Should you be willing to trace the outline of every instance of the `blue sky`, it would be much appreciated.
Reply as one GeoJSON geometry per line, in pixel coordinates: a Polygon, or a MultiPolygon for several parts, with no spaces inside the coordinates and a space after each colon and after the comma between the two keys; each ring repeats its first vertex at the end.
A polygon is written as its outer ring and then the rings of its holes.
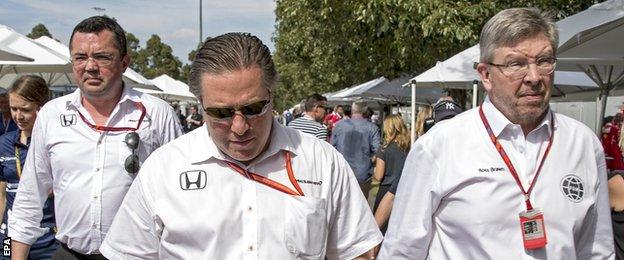
{"type": "MultiPolygon", "coordinates": [[[[94,15],[105,14],[116,19],[126,31],[131,32],[139,38],[141,47],[144,47],[146,42],[153,33],[159,35],[164,42],[172,47],[175,55],[183,62],[187,62],[188,53],[197,46],[199,39],[199,0],[36,0],[0,0],[0,23],[9,27],[22,34],[28,34],[36,24],[43,23],[54,37],[67,45],[73,27],[83,19],[94,15]],[[104,8],[105,11],[97,12],[93,7],[104,8]]],[[[203,37],[214,36],[233,31],[240,31],[249,32],[257,36],[274,52],[274,48],[271,38],[274,31],[275,17],[275,2],[271,0],[203,0],[203,37]]]]}

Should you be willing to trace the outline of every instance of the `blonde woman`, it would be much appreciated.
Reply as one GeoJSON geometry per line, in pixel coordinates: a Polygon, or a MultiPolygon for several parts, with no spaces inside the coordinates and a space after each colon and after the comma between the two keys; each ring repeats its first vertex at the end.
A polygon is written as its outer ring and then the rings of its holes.
{"type": "Polygon", "coordinates": [[[426,131],[425,126],[425,122],[427,119],[432,117],[432,107],[428,105],[426,106],[421,106],[417,115],[415,124],[417,136],[422,136],[426,131]]]}
{"type": "Polygon", "coordinates": [[[380,185],[376,198],[374,206],[374,212],[377,211],[380,202],[386,193],[391,187],[394,181],[400,177],[407,154],[410,148],[410,135],[404,122],[399,115],[390,115],[383,121],[383,145],[381,150],[376,155],[375,169],[373,176],[374,180],[379,181],[380,185]]]}

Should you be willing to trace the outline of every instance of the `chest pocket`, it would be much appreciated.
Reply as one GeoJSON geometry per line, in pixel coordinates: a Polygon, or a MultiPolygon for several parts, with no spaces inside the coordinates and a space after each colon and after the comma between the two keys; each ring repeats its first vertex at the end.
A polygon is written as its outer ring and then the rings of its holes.
{"type": "MultiPolygon", "coordinates": [[[[139,157],[139,161],[142,162],[146,159],[148,154],[152,152],[156,146],[155,141],[155,135],[149,128],[145,128],[137,131],[139,135],[140,139],[137,150],[135,151],[139,157]]],[[[118,147],[119,154],[118,159],[118,163],[123,166],[127,158],[132,154],[132,150],[125,142],[125,138],[128,133],[125,133],[116,138],[118,147]]]]}
{"type": "Polygon", "coordinates": [[[284,212],[285,216],[284,233],[285,244],[288,250],[298,259],[320,259],[325,250],[327,234],[327,203],[325,199],[319,198],[299,196],[288,196],[285,200],[285,205],[284,212]]]}

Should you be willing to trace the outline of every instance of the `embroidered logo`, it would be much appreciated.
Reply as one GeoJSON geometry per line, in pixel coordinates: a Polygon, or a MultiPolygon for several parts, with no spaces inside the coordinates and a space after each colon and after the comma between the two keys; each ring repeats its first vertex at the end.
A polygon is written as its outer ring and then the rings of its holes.
{"type": "Polygon", "coordinates": [[[201,170],[193,170],[195,171],[191,171],[183,172],[180,176],[180,186],[182,190],[194,190],[201,189],[205,188],[207,181],[207,176],[205,171],[201,170]]]}
{"type": "Polygon", "coordinates": [[[570,174],[563,177],[560,184],[562,191],[566,198],[573,202],[579,202],[583,199],[584,193],[584,185],[582,181],[577,175],[570,174]]]}
{"type": "Polygon", "coordinates": [[[65,127],[72,125],[76,125],[77,121],[77,118],[75,114],[64,114],[60,115],[60,121],[62,126],[65,127]]]}

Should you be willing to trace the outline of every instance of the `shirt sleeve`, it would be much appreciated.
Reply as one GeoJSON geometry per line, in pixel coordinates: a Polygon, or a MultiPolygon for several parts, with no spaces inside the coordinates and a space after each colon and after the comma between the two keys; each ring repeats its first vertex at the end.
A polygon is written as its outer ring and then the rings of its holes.
{"type": "Polygon", "coordinates": [[[595,206],[590,208],[581,226],[582,230],[579,237],[580,239],[577,245],[577,259],[610,259],[614,257],[614,244],[608,195],[606,166],[603,152],[600,144],[596,136],[591,136],[594,140],[594,149],[597,173],[594,189],[596,196],[595,206]]]}
{"type": "MultiPolygon", "coordinates": [[[[153,212],[152,199],[141,178],[137,178],[133,183],[128,191],[124,200],[118,211],[105,239],[100,248],[100,252],[109,259],[158,259],[159,243],[160,232],[162,232],[162,223],[159,223],[153,212]]],[[[144,176],[148,173],[141,169],[138,176],[144,176]]]]}
{"type": "Polygon", "coordinates": [[[434,157],[422,145],[417,142],[408,155],[398,187],[394,201],[392,212],[389,220],[387,233],[379,255],[379,259],[427,259],[428,250],[433,234],[433,226],[432,219],[441,201],[441,193],[438,183],[439,167],[434,157]]]}
{"type": "Polygon", "coordinates": [[[372,154],[374,154],[379,150],[381,143],[380,129],[376,126],[374,126],[372,130],[373,131],[372,140],[372,154]]]}
{"type": "Polygon", "coordinates": [[[49,155],[47,149],[45,139],[45,120],[40,119],[35,121],[28,153],[24,165],[16,196],[13,205],[11,217],[9,220],[9,236],[14,240],[31,245],[40,237],[48,232],[48,228],[42,228],[40,224],[43,214],[42,208],[53,186],[53,181],[49,155]]]}
{"type": "Polygon", "coordinates": [[[177,122],[177,117],[175,112],[172,108],[168,106],[164,111],[162,117],[162,121],[160,125],[162,126],[161,133],[161,137],[159,145],[161,146],[175,139],[183,134],[181,124],[177,122]]]}
{"type": "Polygon", "coordinates": [[[381,233],[375,222],[370,208],[362,193],[354,174],[345,160],[340,156],[334,155],[334,168],[331,174],[334,181],[332,184],[332,202],[333,212],[330,220],[326,256],[327,259],[353,259],[365,253],[381,242],[383,238],[381,233]]]}
{"type": "Polygon", "coordinates": [[[328,135],[327,127],[326,127],[323,125],[320,126],[318,130],[316,136],[318,138],[322,140],[327,141],[328,135]]]}

